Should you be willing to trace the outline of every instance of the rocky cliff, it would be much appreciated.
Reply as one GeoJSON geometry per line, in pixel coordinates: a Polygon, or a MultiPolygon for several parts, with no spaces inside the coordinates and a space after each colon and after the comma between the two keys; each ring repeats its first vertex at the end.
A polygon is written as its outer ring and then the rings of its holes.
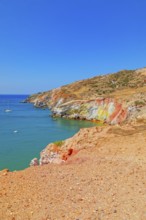
{"type": "Polygon", "coordinates": [[[122,125],[104,126],[89,128],[83,128],[77,133],[72,137],[62,141],[58,141],[53,143],[48,144],[42,151],[40,154],[40,159],[35,158],[31,161],[30,166],[34,166],[50,164],[63,164],[66,162],[75,155],[79,153],[81,151],[85,149],[89,149],[89,151],[98,144],[101,140],[105,140],[107,138],[112,138],[116,135],[128,136],[137,133],[137,131],[140,132],[146,129],[146,123],[128,123],[130,124],[122,125]]]}
{"type": "Polygon", "coordinates": [[[80,81],[51,90],[46,92],[35,94],[29,97],[26,102],[33,102],[35,107],[50,108],[52,112],[53,116],[60,117],[64,117],[76,119],[94,120],[115,124],[123,122],[126,118],[127,120],[136,119],[146,119],[145,111],[146,107],[146,67],[141,69],[133,70],[123,70],[116,73],[99,76],[93,78],[80,81]]]}
{"type": "Polygon", "coordinates": [[[0,172],[0,220],[55,220],[74,220],[80,219],[87,220],[92,219],[129,220],[146,220],[146,198],[145,194],[146,190],[146,149],[145,145],[146,139],[146,124],[138,125],[121,125],[107,126],[103,129],[94,127],[81,129],[75,136],[65,141],[58,149],[52,146],[52,153],[49,145],[41,154],[41,162],[45,162],[45,157],[53,161],[53,155],[58,154],[58,159],[59,157],[64,161],[60,165],[51,163],[41,166],[31,167],[22,171],[16,172],[8,172],[8,170],[4,170],[0,172]]]}
{"type": "Polygon", "coordinates": [[[85,101],[72,101],[65,103],[58,107],[55,106],[53,109],[53,114],[57,116],[61,116],[69,118],[77,119],[90,120],[95,120],[109,123],[114,124],[119,123],[125,120],[127,116],[127,112],[126,108],[123,107],[122,103],[118,102],[116,99],[108,98],[98,98],[100,99],[85,101]]]}
{"type": "Polygon", "coordinates": [[[0,219],[7,220],[23,219],[27,220],[54,219],[66,220],[83,219],[128,219],[130,220],[145,219],[146,215],[145,209],[146,205],[146,198],[145,194],[146,184],[146,150],[145,146],[146,138],[146,123],[144,122],[146,118],[146,68],[134,71],[122,71],[116,74],[112,74],[81,81],[46,92],[33,95],[25,101],[32,102],[35,106],[44,108],[49,107],[55,116],[78,118],[92,120],[101,120],[111,124],[120,123],[126,119],[132,122],[127,124],[87,128],[82,129],[72,137],[66,140],[49,144],[40,154],[40,161],[36,157],[31,163],[32,167],[22,171],[16,172],[10,172],[6,169],[0,172],[0,219]],[[108,86],[110,81],[114,87],[111,91],[108,86]],[[97,92],[95,88],[96,82],[99,87],[97,92]],[[131,121],[133,120],[139,120],[139,122],[131,121]],[[39,164],[46,166],[37,166],[39,164]]]}

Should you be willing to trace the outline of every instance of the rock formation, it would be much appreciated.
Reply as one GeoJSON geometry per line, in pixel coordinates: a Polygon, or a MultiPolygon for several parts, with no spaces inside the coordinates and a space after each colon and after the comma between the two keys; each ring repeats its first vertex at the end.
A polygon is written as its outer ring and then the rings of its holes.
{"type": "Polygon", "coordinates": [[[40,160],[35,158],[30,162],[31,167],[19,172],[10,172],[6,169],[0,172],[0,219],[5,220],[25,219],[32,220],[50,220],[57,219],[61,220],[94,219],[117,219],[142,220],[146,218],[146,198],[145,194],[146,184],[146,149],[145,145],[146,139],[146,68],[133,71],[122,71],[118,73],[77,82],[51,91],[33,95],[26,100],[26,102],[32,102],[37,107],[46,107],[51,108],[53,115],[63,117],[92,120],[98,120],[111,124],[100,127],[84,128],[72,137],[66,140],[49,144],[40,154],[40,160]],[[127,124],[118,125],[127,119],[127,124]]]}
{"type": "MultiPolygon", "coordinates": [[[[51,163],[43,166],[34,166],[18,172],[7,172],[7,170],[0,172],[0,219],[3,220],[55,220],[53,219],[61,220],[94,219],[98,220],[101,219],[120,220],[124,219],[133,220],[144,220],[146,215],[145,206],[146,208],[146,198],[145,194],[146,188],[146,149],[145,145],[146,141],[146,124],[137,124],[126,125],[112,125],[102,128],[95,127],[82,129],[73,137],[63,142],[61,147],[52,145],[53,154],[59,154],[64,162],[59,165],[51,163]],[[73,149],[79,150],[74,155],[73,149]]],[[[49,145],[42,154],[42,156],[49,153],[49,145]]]]}
{"type": "Polygon", "coordinates": [[[38,159],[36,158],[35,158],[31,160],[30,165],[31,166],[35,166],[39,165],[38,159]]]}
{"type": "Polygon", "coordinates": [[[92,129],[86,128],[84,128],[80,129],[80,131],[72,137],[63,141],[61,145],[58,146],[57,142],[55,143],[48,144],[44,150],[40,153],[40,157],[39,164],[37,158],[35,158],[31,161],[30,166],[43,165],[50,164],[62,164],[67,161],[70,157],[76,154],[81,150],[86,148],[90,148],[91,144],[91,140],[93,139],[97,141],[98,141],[98,139],[107,137],[108,135],[110,138],[111,134],[107,132],[110,130],[110,127],[105,128],[103,127],[93,127],[92,129]],[[87,139],[87,141],[85,144],[85,139],[87,139]],[[90,141],[89,139],[90,136],[90,141]]]}
{"type": "Polygon", "coordinates": [[[146,107],[146,68],[142,69],[132,70],[124,70],[117,73],[100,76],[95,77],[90,79],[80,81],[45,92],[32,95],[24,101],[34,103],[34,107],[45,108],[50,108],[54,117],[63,117],[75,119],[90,120],[95,120],[112,124],[118,124],[126,120],[140,120],[145,118],[144,114],[144,110],[146,107]]]}

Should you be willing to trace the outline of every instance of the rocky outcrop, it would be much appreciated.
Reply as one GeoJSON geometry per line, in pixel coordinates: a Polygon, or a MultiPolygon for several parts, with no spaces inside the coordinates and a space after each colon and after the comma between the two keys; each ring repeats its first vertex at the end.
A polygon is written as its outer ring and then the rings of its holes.
{"type": "MultiPolygon", "coordinates": [[[[74,135],[74,136],[63,141],[49,144],[46,147],[40,154],[39,165],[54,164],[63,164],[71,159],[77,154],[81,151],[87,149],[85,150],[93,151],[91,150],[97,147],[98,147],[98,142],[99,144],[101,140],[106,140],[110,138],[113,138],[118,135],[126,136],[135,134],[137,132],[137,128],[140,132],[141,129],[145,129],[146,128],[145,124],[144,126],[140,126],[137,124],[132,123],[134,124],[121,125],[105,126],[100,127],[84,128],[80,129],[80,131],[74,135]],[[58,144],[58,143],[62,143],[63,144],[58,144]]],[[[35,166],[35,163],[31,162],[31,166],[35,166]]]]}
{"type": "Polygon", "coordinates": [[[105,128],[93,128],[83,129],[79,132],[71,139],[66,140],[63,144],[61,148],[66,149],[66,153],[70,154],[69,149],[80,149],[77,154],[68,158],[62,165],[50,164],[42,166],[37,166],[28,168],[22,171],[14,172],[9,172],[5,176],[0,171],[0,220],[48,220],[75,220],[79,219],[86,220],[88,219],[93,220],[105,219],[116,220],[145,220],[146,213],[145,209],[146,205],[146,149],[145,145],[146,139],[146,124],[137,126],[133,125],[128,126],[122,125],[109,126],[105,128]]]}
{"type": "Polygon", "coordinates": [[[115,124],[123,122],[126,118],[128,114],[128,113],[127,109],[123,107],[122,103],[121,103],[114,99],[110,98],[99,98],[99,99],[88,101],[73,101],[63,104],[58,107],[53,108],[53,110],[52,111],[54,116],[65,117],[75,119],[95,120],[108,123],[111,124],[115,124]]]}
{"type": "Polygon", "coordinates": [[[37,97],[37,98],[33,100],[34,106],[37,107],[43,107],[47,106],[51,109],[53,117],[61,117],[73,119],[88,120],[92,120],[104,122],[104,123],[115,124],[123,122],[127,117],[128,115],[128,111],[126,107],[127,106],[123,106],[123,102],[117,100],[113,98],[103,98],[101,97],[96,99],[90,100],[70,100],[69,96],[64,97],[63,95],[59,96],[58,92],[59,93],[60,89],[52,90],[52,94],[47,103],[46,100],[46,96],[37,97]]]}
{"type": "Polygon", "coordinates": [[[59,148],[56,146],[58,145],[56,145],[52,143],[53,144],[49,144],[40,154],[40,158],[39,163],[40,165],[44,165],[49,163],[53,163],[60,164],[62,161],[59,151],[59,148]]]}
{"type": "Polygon", "coordinates": [[[61,142],[62,144],[63,145],[58,145],[59,142],[53,143],[48,144],[44,150],[40,153],[40,155],[39,164],[37,158],[35,158],[31,161],[30,166],[42,165],[51,164],[62,164],[68,160],[71,157],[77,154],[80,150],[89,148],[92,146],[93,148],[93,143],[90,141],[92,140],[96,141],[102,138],[109,137],[111,136],[111,134],[107,132],[110,130],[110,127],[103,128],[99,127],[94,127],[92,128],[86,128],[80,129],[80,131],[72,137],[61,142]],[[87,139],[87,141],[85,144],[85,139],[87,139]]]}
{"type": "Polygon", "coordinates": [[[34,103],[34,107],[45,108],[50,108],[52,112],[54,117],[62,117],[74,119],[89,120],[94,120],[104,122],[110,124],[119,124],[127,119],[132,120],[143,116],[139,116],[142,107],[146,106],[146,101],[145,97],[146,93],[146,68],[135,70],[124,70],[114,74],[110,74],[102,76],[98,76],[90,79],[80,81],[64,86],[45,92],[36,94],[29,97],[26,102],[34,103]]]}
{"type": "Polygon", "coordinates": [[[39,162],[37,158],[35,158],[31,160],[30,165],[31,166],[35,166],[39,165],[39,162]]]}
{"type": "MultiPolygon", "coordinates": [[[[78,151],[78,150],[66,147],[62,148],[63,146],[61,148],[55,144],[53,143],[49,144],[48,144],[46,148],[40,153],[40,157],[39,162],[37,158],[32,159],[30,163],[30,166],[44,165],[49,164],[61,164],[65,162],[70,156],[75,155],[78,151]]],[[[64,145],[65,143],[63,145],[65,146],[67,145],[64,145]]]]}

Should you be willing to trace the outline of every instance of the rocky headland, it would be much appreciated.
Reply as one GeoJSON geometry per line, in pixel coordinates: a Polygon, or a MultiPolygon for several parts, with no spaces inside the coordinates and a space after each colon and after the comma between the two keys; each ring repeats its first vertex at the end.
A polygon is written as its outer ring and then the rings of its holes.
{"type": "Polygon", "coordinates": [[[76,82],[53,90],[33,95],[24,101],[34,103],[34,107],[46,108],[50,108],[54,117],[62,117],[86,120],[101,121],[103,125],[90,128],[84,128],[72,137],[66,140],[57,141],[48,145],[40,154],[40,159],[35,158],[31,162],[30,167],[22,171],[14,172],[10,172],[6,169],[0,172],[0,219],[5,220],[82,220],[103,220],[107,219],[120,220],[141,220],[146,219],[146,199],[145,194],[146,182],[146,98],[146,68],[135,70],[124,70],[117,73],[94,77],[94,78],[76,82]]]}
{"type": "Polygon", "coordinates": [[[62,117],[75,119],[88,120],[92,120],[99,121],[110,124],[117,124],[121,123],[126,120],[145,119],[146,117],[145,113],[146,107],[146,68],[143,68],[135,70],[124,70],[116,73],[99,76],[93,78],[80,81],[67,85],[48,91],[41,93],[35,94],[29,97],[25,102],[29,102],[33,103],[35,107],[44,108],[50,108],[54,117],[62,117]]]}

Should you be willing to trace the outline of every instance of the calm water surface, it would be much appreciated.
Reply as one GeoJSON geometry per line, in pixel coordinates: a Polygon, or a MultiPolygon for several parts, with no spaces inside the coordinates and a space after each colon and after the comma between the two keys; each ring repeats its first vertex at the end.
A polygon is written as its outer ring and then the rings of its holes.
{"type": "Polygon", "coordinates": [[[63,119],[54,119],[50,117],[51,112],[49,110],[45,110],[34,108],[32,104],[24,104],[19,102],[23,100],[28,96],[24,95],[0,95],[0,170],[6,168],[13,170],[20,170],[28,167],[30,160],[35,157],[39,157],[40,152],[48,143],[56,141],[65,139],[74,135],[80,128],[85,127],[96,126],[93,123],[84,121],[79,121],[63,119]],[[5,109],[11,109],[11,112],[5,112],[5,109]]]}

